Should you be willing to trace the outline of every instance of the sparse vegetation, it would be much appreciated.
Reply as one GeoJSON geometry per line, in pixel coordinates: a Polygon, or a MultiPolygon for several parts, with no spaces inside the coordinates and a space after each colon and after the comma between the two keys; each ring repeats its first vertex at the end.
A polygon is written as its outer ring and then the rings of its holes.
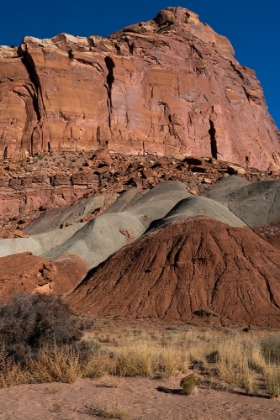
{"type": "Polygon", "coordinates": [[[116,399],[112,402],[105,399],[104,401],[99,403],[97,401],[93,404],[88,404],[88,402],[85,406],[87,414],[98,417],[105,418],[123,419],[128,417],[130,413],[128,409],[124,407],[119,404],[117,399],[115,398],[116,399]]]}
{"type": "Polygon", "coordinates": [[[12,298],[6,306],[0,305],[0,354],[4,355],[19,364],[24,365],[34,358],[39,357],[42,347],[50,347],[68,345],[79,342],[81,340],[83,332],[83,324],[78,317],[74,316],[68,307],[58,298],[53,295],[48,295],[36,294],[32,295],[24,294],[18,294],[12,298]]]}
{"type": "Polygon", "coordinates": [[[194,327],[176,327],[171,330],[169,326],[164,333],[147,332],[136,329],[131,331],[125,330],[120,333],[114,332],[108,320],[108,327],[113,332],[107,333],[101,330],[94,332],[94,339],[100,342],[103,349],[110,353],[111,368],[105,372],[122,376],[135,376],[139,375],[148,377],[167,378],[171,376],[192,373],[200,375],[203,383],[207,386],[219,389],[243,389],[245,393],[256,395],[261,394],[274,397],[280,393],[280,369],[279,362],[276,356],[278,345],[278,333],[257,331],[247,334],[241,330],[234,330],[224,329],[219,331],[199,330],[194,327]],[[270,348],[269,353],[264,353],[264,345],[268,341],[270,348]],[[271,359],[268,354],[274,355],[271,359]]]}
{"type": "Polygon", "coordinates": [[[261,342],[261,347],[262,353],[264,357],[267,362],[279,364],[280,362],[280,337],[278,336],[269,336],[264,338],[261,342]]]}
{"type": "Polygon", "coordinates": [[[83,330],[89,323],[82,320],[74,315],[67,306],[63,304],[61,300],[53,295],[49,296],[40,294],[31,295],[18,294],[6,305],[1,304],[0,309],[0,386],[8,386],[16,384],[56,381],[72,382],[81,377],[83,367],[88,365],[97,346],[88,341],[82,341],[83,330]]]}
{"type": "Polygon", "coordinates": [[[272,398],[277,398],[280,394],[280,369],[279,365],[271,365],[265,372],[265,383],[268,395],[272,398]]]}
{"type": "Polygon", "coordinates": [[[90,324],[73,315],[67,306],[59,299],[53,296],[37,295],[17,295],[6,306],[0,305],[0,387],[24,383],[56,382],[73,382],[81,377],[97,378],[107,374],[120,377],[133,376],[140,376],[152,378],[167,378],[173,376],[200,377],[204,386],[229,389],[238,388],[255,395],[262,394],[273,398],[280,395],[280,341],[277,333],[253,332],[245,333],[241,330],[199,330],[195,327],[186,325],[167,327],[164,332],[144,331],[138,328],[116,328],[110,319],[103,328],[84,331],[90,324]]]}

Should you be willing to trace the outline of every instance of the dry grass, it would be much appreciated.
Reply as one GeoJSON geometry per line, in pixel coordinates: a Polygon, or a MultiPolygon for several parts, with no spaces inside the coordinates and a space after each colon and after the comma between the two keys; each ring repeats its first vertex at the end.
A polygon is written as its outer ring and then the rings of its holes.
{"type": "Polygon", "coordinates": [[[130,411],[127,407],[123,407],[118,401],[117,394],[112,401],[108,401],[108,399],[104,398],[103,401],[96,401],[92,404],[88,403],[85,404],[86,412],[90,415],[105,418],[124,419],[130,416],[130,411]]]}
{"type": "Polygon", "coordinates": [[[278,333],[256,332],[245,333],[237,330],[215,331],[211,330],[201,331],[194,329],[187,331],[181,331],[175,328],[162,333],[146,332],[140,330],[104,333],[100,332],[93,333],[94,339],[102,343],[102,347],[110,354],[111,368],[104,373],[122,376],[139,376],[163,378],[188,373],[189,369],[195,370],[202,376],[204,383],[208,383],[210,387],[215,386],[231,389],[238,388],[255,395],[266,392],[271,398],[280,394],[280,341],[278,337],[278,333]]]}
{"type": "Polygon", "coordinates": [[[7,357],[3,356],[1,361],[0,382],[1,387],[24,383],[50,382],[54,381],[71,383],[82,377],[95,378],[108,374],[113,377],[140,376],[151,378],[167,378],[178,375],[178,377],[193,372],[201,377],[204,386],[231,389],[237,388],[254,395],[262,394],[273,398],[280,395],[280,340],[277,332],[253,332],[247,333],[235,330],[200,330],[190,327],[184,330],[175,327],[163,332],[145,331],[138,329],[118,329],[109,326],[107,331],[94,330],[86,334],[85,339],[89,347],[85,356],[71,346],[43,348],[38,357],[23,367],[14,363],[7,357]]]}
{"type": "Polygon", "coordinates": [[[275,365],[270,365],[265,371],[265,380],[266,388],[268,393],[271,398],[275,398],[279,396],[280,394],[280,367],[275,365]]]}
{"type": "Polygon", "coordinates": [[[22,384],[51,382],[55,381],[73,383],[82,376],[82,371],[80,362],[78,357],[69,346],[65,347],[57,347],[51,350],[47,347],[42,348],[40,353],[38,359],[32,359],[23,367],[19,364],[17,364],[8,359],[2,363],[2,369],[0,372],[0,386],[3,387],[22,384]]]}
{"type": "Polygon", "coordinates": [[[53,382],[51,381],[71,383],[82,377],[82,368],[78,354],[69,346],[65,347],[58,347],[53,350],[49,350],[48,348],[43,348],[39,355],[38,360],[32,360],[27,367],[28,371],[30,371],[36,383],[41,382],[53,382]]]}
{"type": "Polygon", "coordinates": [[[167,378],[175,375],[180,372],[184,373],[188,370],[189,360],[183,349],[176,348],[176,350],[171,346],[164,346],[160,343],[155,343],[147,341],[140,341],[138,342],[128,342],[125,346],[116,347],[113,352],[114,368],[110,373],[119,375],[120,376],[137,376],[150,377],[167,378]]]}

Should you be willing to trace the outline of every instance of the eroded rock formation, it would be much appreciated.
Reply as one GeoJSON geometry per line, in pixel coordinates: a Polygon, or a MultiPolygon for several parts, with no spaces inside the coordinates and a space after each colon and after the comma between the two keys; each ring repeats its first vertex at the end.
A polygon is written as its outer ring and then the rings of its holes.
{"type": "Polygon", "coordinates": [[[0,266],[1,270],[0,279],[0,298],[2,302],[7,303],[12,296],[20,292],[33,293],[52,293],[54,290],[57,294],[71,292],[78,284],[77,279],[82,272],[85,277],[87,268],[82,260],[77,257],[72,256],[62,259],[58,259],[53,262],[50,262],[43,258],[33,255],[29,252],[24,252],[13,255],[0,258],[0,266]]]}
{"type": "Polygon", "coordinates": [[[219,221],[203,216],[195,217],[175,222],[145,235],[133,243],[117,252],[91,272],[87,277],[66,299],[77,313],[85,315],[104,316],[110,314],[134,317],[143,316],[162,319],[166,321],[189,321],[228,325],[280,326],[280,295],[279,291],[280,251],[260,238],[247,227],[231,227],[219,221]]]}
{"type": "Polygon", "coordinates": [[[66,151],[89,150],[108,144],[111,151],[128,154],[185,155],[208,156],[262,169],[279,166],[279,136],[276,126],[267,111],[262,89],[253,71],[241,65],[235,60],[232,46],[226,38],[217,34],[207,25],[200,22],[197,15],[186,9],[180,7],[163,9],[154,20],[130,26],[106,38],[95,36],[84,38],[61,34],[49,39],[41,40],[26,36],[18,49],[5,47],[0,48],[0,157],[10,157],[16,154],[32,155],[44,151],[62,150],[66,151]]]}

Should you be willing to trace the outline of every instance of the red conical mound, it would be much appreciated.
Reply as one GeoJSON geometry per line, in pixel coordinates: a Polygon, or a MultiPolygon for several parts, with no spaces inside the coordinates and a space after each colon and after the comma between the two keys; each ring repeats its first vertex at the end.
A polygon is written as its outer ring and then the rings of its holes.
{"type": "Polygon", "coordinates": [[[134,317],[144,315],[169,321],[186,320],[198,322],[205,321],[224,325],[231,324],[280,327],[280,251],[260,238],[248,228],[234,228],[212,219],[200,216],[174,223],[145,235],[134,243],[117,252],[98,268],[72,293],[67,298],[68,303],[80,314],[104,316],[110,314],[130,316],[134,317]]]}

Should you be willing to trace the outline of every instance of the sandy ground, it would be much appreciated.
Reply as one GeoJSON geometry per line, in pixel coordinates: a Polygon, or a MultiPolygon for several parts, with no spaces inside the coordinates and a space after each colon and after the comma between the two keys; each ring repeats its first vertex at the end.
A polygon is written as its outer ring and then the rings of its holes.
{"type": "Polygon", "coordinates": [[[119,411],[128,413],[126,419],[141,420],[147,419],[152,420],[250,420],[275,420],[280,419],[280,399],[271,400],[266,398],[244,395],[240,393],[209,389],[203,387],[199,389],[196,395],[188,396],[180,394],[178,377],[165,380],[152,380],[140,378],[120,378],[104,377],[97,380],[85,379],[72,384],[63,384],[57,383],[33,385],[22,385],[0,390],[0,420],[46,420],[53,419],[64,420],[89,419],[100,418],[100,410],[104,409],[106,412],[119,411]]]}

